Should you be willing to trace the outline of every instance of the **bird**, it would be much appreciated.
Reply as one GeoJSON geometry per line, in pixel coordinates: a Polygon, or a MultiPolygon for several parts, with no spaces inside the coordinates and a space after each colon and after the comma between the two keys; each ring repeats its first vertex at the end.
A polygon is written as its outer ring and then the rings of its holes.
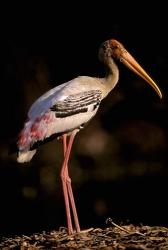
{"type": "Polygon", "coordinates": [[[40,143],[44,143],[50,139],[62,139],[63,151],[63,162],[61,167],[60,176],[62,182],[62,186],[64,198],[67,223],[68,235],[81,232],[75,201],[71,184],[71,179],[69,175],[69,169],[68,164],[73,143],[76,135],[96,114],[100,106],[102,101],[115,87],[119,80],[119,71],[118,64],[122,63],[128,68],[148,83],[155,91],[160,98],[162,98],[162,94],[159,87],[149,75],[119,41],[113,39],[109,39],[102,43],[99,48],[98,55],[99,60],[105,65],[106,73],[103,78],[86,76],[79,76],[69,81],[55,87],[45,93],[33,103],[28,112],[28,116],[21,131],[18,136],[17,145],[17,162],[22,163],[29,162],[35,154],[40,143]]]}

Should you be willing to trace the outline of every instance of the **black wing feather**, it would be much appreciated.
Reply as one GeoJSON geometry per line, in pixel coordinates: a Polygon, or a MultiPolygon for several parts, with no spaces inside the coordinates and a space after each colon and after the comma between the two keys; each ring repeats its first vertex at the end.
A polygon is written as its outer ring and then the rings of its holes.
{"type": "Polygon", "coordinates": [[[56,117],[65,117],[75,115],[75,114],[87,112],[88,110],[92,111],[96,109],[99,105],[101,101],[102,94],[100,90],[92,90],[88,91],[82,92],[75,94],[71,95],[66,98],[62,101],[59,101],[50,108],[50,110],[55,112],[56,117]]]}

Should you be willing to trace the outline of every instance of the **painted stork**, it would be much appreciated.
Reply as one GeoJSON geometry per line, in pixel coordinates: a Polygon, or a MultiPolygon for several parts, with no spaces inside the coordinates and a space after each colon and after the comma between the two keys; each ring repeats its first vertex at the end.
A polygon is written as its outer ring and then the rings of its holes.
{"type": "Polygon", "coordinates": [[[71,184],[71,180],[68,173],[68,163],[72,146],[75,136],[80,129],[84,127],[86,123],[92,119],[96,114],[102,100],[107,96],[117,83],[119,78],[119,71],[116,62],[121,62],[131,70],[142,78],[151,85],[161,99],[162,98],[162,94],[158,86],[130,54],[118,40],[111,39],[106,41],[100,46],[99,53],[99,59],[104,63],[107,68],[107,73],[105,77],[101,78],[85,76],[80,76],[70,81],[60,85],[50,90],[36,100],[31,107],[28,113],[28,118],[19,136],[17,144],[18,150],[18,156],[17,161],[20,163],[29,162],[36,152],[38,142],[43,141],[43,142],[50,138],[62,138],[63,144],[64,159],[62,164],[60,176],[62,182],[67,220],[68,233],[73,234],[73,223],[75,226],[75,231],[80,233],[80,227],[72,189],[71,184]],[[73,222],[72,224],[71,211],[73,215],[73,222]],[[69,140],[67,142],[67,136],[69,136],[69,140]]]}

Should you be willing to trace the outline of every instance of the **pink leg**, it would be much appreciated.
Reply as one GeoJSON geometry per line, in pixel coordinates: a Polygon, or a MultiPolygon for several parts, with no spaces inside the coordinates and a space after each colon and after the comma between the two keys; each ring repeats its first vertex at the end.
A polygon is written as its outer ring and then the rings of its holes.
{"type": "Polygon", "coordinates": [[[69,234],[73,234],[73,230],[71,217],[70,210],[69,202],[68,191],[66,183],[67,176],[66,175],[66,168],[69,156],[68,157],[68,152],[67,150],[67,154],[64,155],[64,160],[61,170],[61,174],[60,174],[62,182],[64,198],[65,202],[65,206],[67,219],[68,233],[69,234]]]}
{"type": "MultiPolygon", "coordinates": [[[[77,212],[75,204],[75,202],[72,189],[71,182],[71,178],[69,177],[68,168],[68,164],[65,169],[66,175],[66,181],[68,192],[69,197],[70,201],[73,214],[74,220],[75,225],[77,233],[78,232],[80,232],[80,228],[77,212]]],[[[64,156],[66,155],[67,147],[66,138],[67,140],[67,135],[64,135],[63,138],[63,142],[64,156]]],[[[70,139],[68,147],[71,143],[71,147],[74,140],[74,138],[76,134],[76,132],[75,132],[71,135],[70,139]]]]}

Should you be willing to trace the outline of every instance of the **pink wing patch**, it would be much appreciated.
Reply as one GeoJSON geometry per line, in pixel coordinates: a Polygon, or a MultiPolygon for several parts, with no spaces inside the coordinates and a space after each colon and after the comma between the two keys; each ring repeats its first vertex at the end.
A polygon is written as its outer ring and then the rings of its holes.
{"type": "Polygon", "coordinates": [[[39,117],[37,117],[34,121],[28,120],[30,121],[26,122],[24,127],[19,136],[18,144],[19,150],[28,150],[34,143],[38,141],[43,140],[51,135],[50,126],[51,124],[52,126],[54,122],[55,123],[56,118],[53,112],[48,112],[43,115],[39,117]]]}

